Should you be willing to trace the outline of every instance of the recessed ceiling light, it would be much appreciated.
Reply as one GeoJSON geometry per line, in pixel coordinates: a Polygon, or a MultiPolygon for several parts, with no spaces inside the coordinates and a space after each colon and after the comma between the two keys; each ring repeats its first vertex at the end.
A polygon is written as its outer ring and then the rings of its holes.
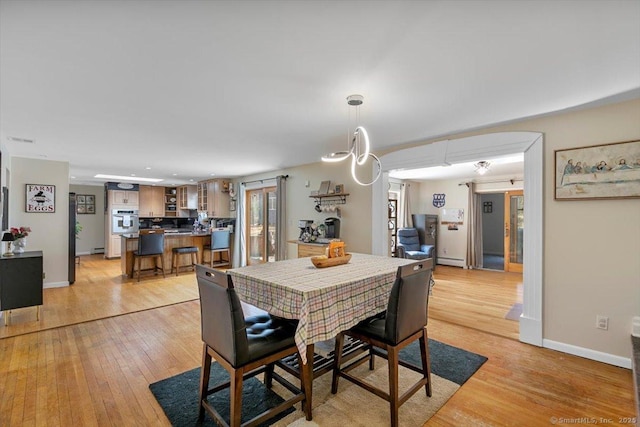
{"type": "Polygon", "coordinates": [[[192,182],[195,180],[193,179],[188,180],[191,182],[192,182]]]}
{"type": "Polygon", "coordinates": [[[143,181],[141,182],[160,182],[164,180],[162,179],[150,178],[136,177],[124,176],[112,175],[102,174],[98,174],[94,176],[94,178],[98,178],[118,180],[143,181]]]}
{"type": "Polygon", "coordinates": [[[144,170],[151,170],[152,168],[148,166],[144,168],[146,169],[144,170]]]}
{"type": "Polygon", "coordinates": [[[76,177],[74,176],[69,177],[72,179],[76,179],[76,177]]]}
{"type": "Polygon", "coordinates": [[[176,173],[171,174],[174,176],[175,176],[179,175],[176,173]]]}
{"type": "Polygon", "coordinates": [[[132,178],[133,177],[137,176],[135,174],[131,174],[132,178]]]}

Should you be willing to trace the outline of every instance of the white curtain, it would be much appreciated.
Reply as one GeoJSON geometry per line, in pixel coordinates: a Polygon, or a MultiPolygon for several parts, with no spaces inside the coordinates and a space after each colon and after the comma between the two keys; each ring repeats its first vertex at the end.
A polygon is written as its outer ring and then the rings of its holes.
{"type": "Polygon", "coordinates": [[[482,215],[480,195],[475,192],[475,183],[467,183],[468,191],[468,202],[469,210],[467,230],[467,246],[466,267],[470,269],[483,267],[482,215]]]}
{"type": "Polygon", "coordinates": [[[410,183],[405,183],[401,185],[400,202],[400,212],[398,228],[412,227],[413,226],[412,222],[410,204],[410,190],[410,183]]]}
{"type": "Polygon", "coordinates": [[[239,191],[237,191],[237,201],[236,210],[237,213],[235,239],[235,248],[239,248],[239,250],[234,251],[234,256],[233,265],[238,266],[246,266],[246,235],[245,237],[246,229],[246,217],[245,213],[246,187],[246,183],[241,183],[239,191]]]}
{"type": "Polygon", "coordinates": [[[286,236],[286,180],[288,176],[281,175],[276,177],[276,252],[275,257],[276,261],[282,260],[286,259],[286,248],[287,250],[286,236]]]}

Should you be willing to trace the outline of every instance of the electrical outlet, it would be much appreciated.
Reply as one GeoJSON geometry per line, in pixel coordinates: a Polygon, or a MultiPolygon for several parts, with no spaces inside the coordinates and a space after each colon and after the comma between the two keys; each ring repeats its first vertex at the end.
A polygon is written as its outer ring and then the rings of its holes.
{"type": "Polygon", "coordinates": [[[596,320],[596,327],[599,329],[608,330],[608,323],[609,319],[607,316],[597,315],[596,320]]]}
{"type": "Polygon", "coordinates": [[[43,272],[42,277],[44,280],[46,278],[46,274],[47,273],[43,272]]]}

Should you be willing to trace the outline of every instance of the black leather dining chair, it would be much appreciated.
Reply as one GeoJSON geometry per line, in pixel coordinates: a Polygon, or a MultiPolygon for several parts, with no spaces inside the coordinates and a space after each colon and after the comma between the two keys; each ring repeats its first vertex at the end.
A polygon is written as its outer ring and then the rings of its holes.
{"type": "Polygon", "coordinates": [[[201,265],[196,265],[196,273],[200,297],[203,356],[199,390],[199,421],[203,420],[205,411],[220,425],[229,426],[222,417],[208,401],[207,396],[229,387],[230,391],[230,425],[234,427],[239,426],[254,426],[260,424],[305,399],[305,388],[302,380],[298,388],[274,371],[275,362],[289,355],[298,354],[298,362],[302,363],[294,339],[295,323],[273,318],[267,314],[245,318],[240,301],[235,291],[231,277],[224,272],[201,265]],[[294,394],[289,399],[241,424],[242,394],[243,380],[265,372],[264,384],[270,389],[273,378],[294,394]],[[231,379],[226,382],[209,387],[212,357],[229,372],[231,379]]]}
{"type": "Polygon", "coordinates": [[[430,397],[432,393],[427,329],[429,285],[431,277],[433,262],[431,258],[403,266],[398,268],[396,278],[390,294],[386,312],[377,315],[363,321],[349,330],[341,332],[336,339],[334,367],[331,392],[335,394],[338,390],[338,380],[342,377],[389,402],[390,408],[391,426],[398,426],[399,407],[423,386],[425,387],[426,395],[430,397]],[[352,375],[349,371],[368,360],[370,365],[370,370],[374,368],[374,355],[387,359],[389,375],[389,391],[384,391],[352,375]],[[345,334],[363,342],[369,347],[369,352],[344,367],[341,366],[343,345],[345,334]],[[412,386],[400,397],[398,386],[399,364],[422,374],[421,379],[412,386]],[[418,338],[420,342],[422,367],[414,366],[399,359],[399,351],[418,338]]]}
{"type": "Polygon", "coordinates": [[[141,267],[141,260],[144,258],[153,258],[154,266],[150,269],[157,275],[158,265],[157,261],[159,257],[163,276],[166,278],[164,264],[164,230],[149,229],[149,230],[139,230],[138,246],[138,250],[133,252],[134,267],[134,275],[136,270],[138,274],[137,280],[140,281],[141,267]]]}

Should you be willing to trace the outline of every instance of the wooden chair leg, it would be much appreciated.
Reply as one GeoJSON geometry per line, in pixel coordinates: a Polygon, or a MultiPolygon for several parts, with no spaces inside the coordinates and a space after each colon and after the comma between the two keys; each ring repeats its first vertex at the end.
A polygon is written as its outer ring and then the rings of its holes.
{"type": "Polygon", "coordinates": [[[207,345],[203,344],[203,350],[202,365],[201,372],[199,390],[199,407],[198,420],[201,421],[204,419],[204,415],[205,409],[202,403],[205,398],[206,400],[206,393],[207,393],[210,376],[211,363],[212,359],[207,350],[207,345]]]}
{"type": "Polygon", "coordinates": [[[166,276],[164,262],[164,255],[162,254],[158,257],[160,258],[161,268],[162,268],[163,278],[166,278],[166,276]]]}
{"type": "Polygon", "coordinates": [[[332,394],[336,394],[338,390],[339,373],[341,366],[343,349],[344,339],[344,333],[339,333],[336,338],[336,342],[334,356],[334,362],[332,382],[331,391],[332,394]]]}
{"type": "Polygon", "coordinates": [[[138,283],[140,281],[141,269],[141,257],[137,257],[137,269],[138,275],[137,279],[138,283]]]}
{"type": "Polygon", "coordinates": [[[274,369],[275,365],[276,364],[272,363],[268,365],[267,364],[266,369],[264,375],[264,382],[265,386],[269,389],[272,388],[273,378],[274,369]]]}
{"type": "Polygon", "coordinates": [[[243,376],[242,371],[234,371],[231,379],[230,390],[231,407],[230,410],[230,427],[241,427],[242,394],[243,382],[243,376]]]}
{"type": "Polygon", "coordinates": [[[399,402],[398,377],[399,366],[398,363],[398,349],[395,347],[387,347],[388,359],[389,381],[390,412],[391,420],[391,427],[398,427],[399,402]]]}
{"type": "Polygon", "coordinates": [[[432,394],[431,372],[430,365],[430,358],[428,344],[428,335],[426,326],[423,331],[423,336],[419,340],[420,347],[421,351],[421,355],[423,372],[423,376],[427,378],[427,382],[425,386],[426,395],[431,398],[432,394]]]}

